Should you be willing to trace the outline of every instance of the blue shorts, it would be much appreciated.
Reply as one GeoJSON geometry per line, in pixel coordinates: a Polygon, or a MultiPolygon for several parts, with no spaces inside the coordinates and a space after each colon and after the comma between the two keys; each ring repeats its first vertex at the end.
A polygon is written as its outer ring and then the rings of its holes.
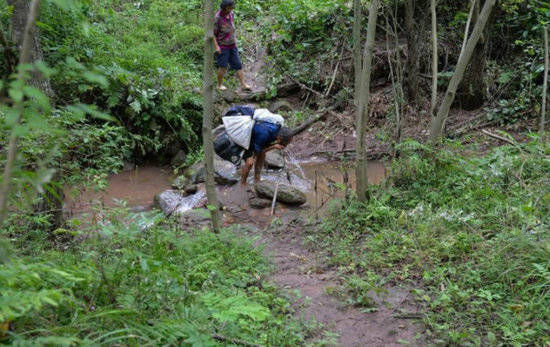
{"type": "Polygon", "coordinates": [[[223,68],[227,68],[229,64],[231,69],[238,71],[242,69],[242,65],[239,54],[238,48],[234,48],[226,49],[221,49],[221,54],[215,53],[217,67],[223,68]]]}

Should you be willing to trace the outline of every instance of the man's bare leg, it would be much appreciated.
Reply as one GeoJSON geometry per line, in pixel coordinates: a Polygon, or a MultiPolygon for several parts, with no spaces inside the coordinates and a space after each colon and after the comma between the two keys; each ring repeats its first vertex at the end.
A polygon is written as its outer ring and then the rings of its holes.
{"type": "Polygon", "coordinates": [[[240,82],[242,89],[246,90],[250,90],[252,88],[247,84],[246,83],[244,78],[244,74],[242,70],[243,69],[239,70],[236,73],[240,82]]]}
{"type": "Polygon", "coordinates": [[[255,162],[254,168],[255,172],[254,177],[254,182],[257,183],[261,180],[261,172],[264,166],[266,154],[265,152],[262,152],[257,158],[255,162]]]}
{"type": "Polygon", "coordinates": [[[228,69],[224,68],[219,67],[217,73],[217,77],[218,83],[217,88],[220,90],[224,90],[228,89],[223,85],[223,79],[228,69]]]}
{"type": "Polygon", "coordinates": [[[247,179],[250,172],[254,163],[254,156],[246,159],[245,163],[242,168],[241,175],[241,185],[245,186],[247,183],[247,179]]]}

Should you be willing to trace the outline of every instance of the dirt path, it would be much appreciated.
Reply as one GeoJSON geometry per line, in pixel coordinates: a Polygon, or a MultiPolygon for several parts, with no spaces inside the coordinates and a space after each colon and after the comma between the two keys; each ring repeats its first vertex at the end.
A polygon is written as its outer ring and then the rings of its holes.
{"type": "MultiPolygon", "coordinates": [[[[373,293],[371,296],[376,304],[376,312],[365,313],[359,308],[347,306],[333,296],[327,294],[327,289],[337,289],[341,284],[341,278],[338,272],[322,264],[320,253],[305,246],[303,233],[305,220],[298,212],[286,212],[280,216],[281,225],[277,227],[268,227],[270,219],[266,214],[250,213],[243,210],[238,219],[249,224],[253,224],[257,228],[253,228],[255,237],[260,232],[260,240],[257,245],[264,245],[268,257],[272,260],[276,269],[270,279],[280,287],[290,291],[297,290],[300,294],[296,299],[297,317],[322,323],[325,329],[337,334],[336,345],[341,346],[399,346],[405,344],[416,346],[424,345],[423,340],[415,338],[421,335],[422,327],[414,320],[395,317],[402,312],[417,312],[418,308],[415,304],[409,290],[405,288],[389,287],[386,294],[379,296],[373,293]]],[[[312,339],[313,343],[323,336],[317,336],[312,339]]]]}

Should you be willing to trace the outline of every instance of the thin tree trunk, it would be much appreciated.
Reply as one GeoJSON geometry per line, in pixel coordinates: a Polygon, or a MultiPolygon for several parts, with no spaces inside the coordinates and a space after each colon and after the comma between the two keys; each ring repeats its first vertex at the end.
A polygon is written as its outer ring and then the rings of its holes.
{"type": "Polygon", "coordinates": [[[467,41],[469,37],[470,27],[474,13],[474,12],[476,5],[476,0],[471,0],[470,7],[469,15],[466,23],[463,41],[461,49],[459,56],[463,54],[467,41]]]}
{"type": "MultiPolygon", "coordinates": [[[[23,112],[23,106],[22,101],[15,101],[14,107],[17,112],[17,117],[13,125],[8,146],[8,151],[0,194],[0,225],[4,222],[7,210],[7,205],[9,197],[11,176],[17,152],[17,143],[18,137],[17,132],[17,128],[20,124],[23,112]]],[[[21,89],[25,82],[25,73],[21,66],[32,62],[31,46],[31,42],[33,38],[33,32],[35,29],[35,23],[40,7],[40,0],[33,0],[30,6],[24,31],[20,54],[19,69],[17,79],[21,85],[21,89]]]]}
{"type": "Polygon", "coordinates": [[[436,0],[431,0],[431,13],[432,35],[432,89],[430,110],[430,114],[433,118],[436,115],[434,114],[437,101],[437,95],[438,87],[437,89],[438,77],[438,49],[437,26],[437,19],[436,4],[436,0]]]}
{"type": "Polygon", "coordinates": [[[418,33],[415,27],[414,17],[415,11],[415,0],[405,0],[405,21],[407,40],[407,52],[408,52],[406,68],[407,72],[407,84],[408,100],[415,105],[419,104],[420,95],[419,84],[419,46],[417,40],[419,34],[418,33]]]}
{"type": "Polygon", "coordinates": [[[468,40],[462,55],[460,56],[456,66],[455,71],[447,89],[444,99],[439,109],[437,116],[432,121],[430,136],[430,141],[433,143],[437,141],[441,138],[446,120],[448,116],[451,106],[455,98],[456,92],[465,72],[467,66],[472,56],[474,50],[482,34],[496,0],[487,0],[481,12],[472,34],[468,40]]]}
{"type": "Polygon", "coordinates": [[[541,114],[539,134],[542,142],[544,140],[545,122],[545,118],[547,98],[547,91],[549,63],[549,58],[548,35],[548,29],[546,25],[544,28],[544,36],[545,58],[545,67],[543,87],[542,105],[541,114]]]}
{"type": "Polygon", "coordinates": [[[202,130],[204,150],[204,156],[206,172],[206,189],[209,207],[214,232],[219,232],[219,219],[218,212],[219,210],[214,175],[214,157],[212,127],[212,121],[214,112],[213,95],[214,91],[213,66],[214,45],[213,24],[215,14],[213,0],[204,0],[204,19],[205,31],[203,91],[204,102],[203,111],[203,126],[202,130]]]}
{"type": "Polygon", "coordinates": [[[360,94],[361,72],[362,63],[361,58],[361,20],[362,16],[361,5],[361,0],[354,0],[354,13],[353,36],[353,40],[354,72],[355,77],[354,86],[354,102],[356,107],[358,106],[360,94]]]}
{"type": "Polygon", "coordinates": [[[378,15],[379,0],[372,0],[369,11],[367,39],[364,51],[360,93],[359,104],[357,108],[356,119],[357,142],[356,146],[357,158],[356,166],[357,188],[357,196],[362,201],[366,200],[366,191],[368,187],[367,159],[366,152],[366,128],[370,94],[370,82],[372,66],[372,60],[376,30],[377,15],[378,15]]]}
{"type": "MultiPolygon", "coordinates": [[[[467,110],[474,110],[482,106],[486,98],[485,70],[487,55],[488,41],[486,37],[487,31],[486,27],[483,33],[474,49],[473,54],[467,67],[462,81],[457,91],[456,102],[460,108],[467,110]]],[[[472,4],[473,11],[472,22],[476,22],[479,17],[481,0],[477,1],[472,4]]]]}
{"type": "MultiPolygon", "coordinates": [[[[26,23],[28,22],[28,16],[30,12],[30,0],[7,0],[9,5],[13,6],[13,14],[11,18],[11,39],[21,51],[23,43],[26,23]]],[[[43,61],[44,59],[39,38],[39,30],[35,29],[29,43],[29,52],[32,62],[37,61],[43,61]]],[[[35,71],[32,75],[30,82],[31,84],[39,89],[46,95],[49,97],[53,97],[54,93],[51,87],[49,79],[43,77],[41,73],[35,71]]]]}

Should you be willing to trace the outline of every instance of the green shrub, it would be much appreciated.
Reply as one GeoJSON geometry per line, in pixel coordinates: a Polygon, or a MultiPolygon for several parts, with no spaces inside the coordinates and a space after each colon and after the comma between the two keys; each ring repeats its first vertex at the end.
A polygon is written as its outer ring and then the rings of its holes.
{"type": "MultiPolygon", "coordinates": [[[[353,200],[346,208],[336,211],[324,224],[321,234],[311,236],[333,252],[332,262],[363,276],[370,276],[367,282],[382,285],[387,282],[411,286],[426,309],[425,321],[429,334],[453,344],[488,344],[497,340],[505,344],[547,344],[550,298],[546,289],[550,283],[550,228],[549,144],[533,141],[524,145],[501,147],[482,157],[460,155],[460,147],[450,150],[432,148],[409,141],[402,145],[402,156],[392,164],[390,188],[370,187],[370,200],[366,205],[353,200]],[[371,277],[374,270],[378,276],[371,277]]],[[[351,293],[360,302],[372,285],[358,291],[355,280],[348,283],[351,293]]]]}

